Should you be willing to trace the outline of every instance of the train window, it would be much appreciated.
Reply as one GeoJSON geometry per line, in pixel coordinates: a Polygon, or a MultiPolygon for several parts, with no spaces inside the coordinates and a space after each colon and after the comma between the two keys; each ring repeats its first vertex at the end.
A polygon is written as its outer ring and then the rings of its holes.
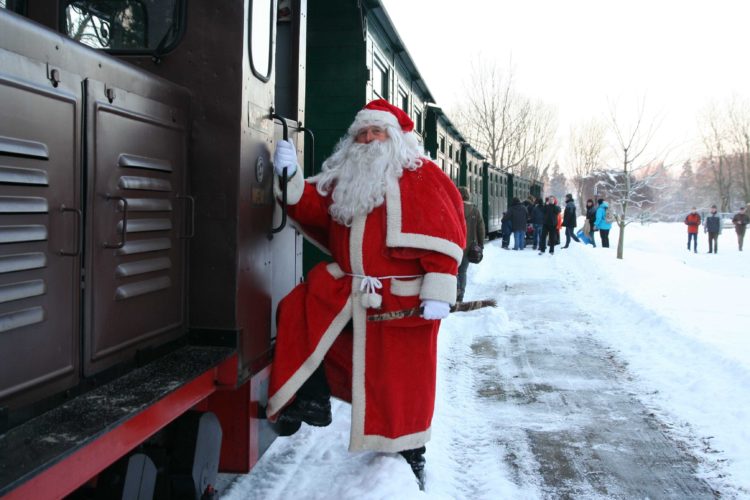
{"type": "Polygon", "coordinates": [[[388,99],[389,77],[388,67],[377,56],[373,56],[373,62],[372,79],[373,91],[381,98],[388,99]]]}
{"type": "Polygon", "coordinates": [[[22,15],[26,13],[26,0],[0,0],[0,9],[6,9],[17,13],[22,15]]]}
{"type": "Polygon", "coordinates": [[[422,115],[421,111],[415,110],[414,115],[414,120],[417,133],[422,133],[422,115]]]}
{"type": "Polygon", "coordinates": [[[93,48],[106,50],[115,53],[151,53],[158,57],[175,47],[184,31],[184,0],[167,0],[156,2],[141,0],[65,0],[61,9],[60,30],[71,38],[93,48]]]}
{"type": "Polygon", "coordinates": [[[273,8],[274,4],[273,0],[252,0],[252,7],[250,13],[250,59],[252,72],[256,77],[265,82],[269,80],[272,67],[272,56],[271,51],[272,47],[273,25],[274,17],[273,8]]]}
{"type": "Polygon", "coordinates": [[[399,104],[402,110],[406,112],[408,115],[409,111],[409,101],[407,92],[402,88],[400,86],[398,91],[399,97],[399,104]]]}

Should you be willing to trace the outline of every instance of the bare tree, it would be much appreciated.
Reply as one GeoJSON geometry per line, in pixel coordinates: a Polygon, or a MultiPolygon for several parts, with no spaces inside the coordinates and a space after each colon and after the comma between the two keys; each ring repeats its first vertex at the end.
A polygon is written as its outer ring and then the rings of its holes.
{"type": "Polygon", "coordinates": [[[569,159],[572,176],[571,180],[574,185],[581,212],[585,213],[585,188],[588,180],[596,169],[601,169],[604,158],[606,139],[606,126],[598,120],[594,119],[571,127],[569,143],[569,159]]]}
{"type": "Polygon", "coordinates": [[[701,120],[702,128],[701,132],[706,156],[705,160],[712,174],[712,179],[719,196],[722,212],[728,212],[732,187],[732,179],[730,161],[728,152],[730,136],[728,122],[726,115],[722,114],[718,107],[712,104],[706,109],[701,120]]]}
{"type": "Polygon", "coordinates": [[[632,213],[642,214],[643,208],[654,203],[646,194],[648,187],[659,189],[654,183],[655,175],[642,172],[640,176],[636,175],[654,161],[643,158],[658,128],[657,119],[646,120],[645,97],[637,103],[633,117],[628,125],[626,119],[619,115],[615,106],[610,104],[610,128],[615,140],[615,148],[621,161],[621,168],[611,172],[600,184],[608,196],[619,231],[617,251],[617,258],[622,260],[624,253],[625,229],[628,224],[636,219],[632,213]]]}
{"type": "Polygon", "coordinates": [[[514,168],[514,172],[521,176],[532,179],[542,179],[549,170],[554,160],[555,152],[555,137],[557,129],[557,110],[540,100],[531,105],[530,112],[527,117],[525,138],[528,143],[526,159],[514,168]]]}
{"type": "Polygon", "coordinates": [[[739,169],[739,182],[743,198],[745,203],[750,202],[750,102],[746,99],[740,99],[735,96],[729,102],[727,106],[729,140],[733,153],[737,156],[739,169]]]}
{"type": "Polygon", "coordinates": [[[541,102],[533,102],[516,90],[513,68],[503,71],[495,64],[478,60],[473,63],[465,94],[465,100],[461,105],[455,121],[466,137],[476,145],[478,150],[484,153],[491,163],[503,169],[534,179],[541,178],[551,163],[550,155],[557,126],[555,109],[541,102]]]}

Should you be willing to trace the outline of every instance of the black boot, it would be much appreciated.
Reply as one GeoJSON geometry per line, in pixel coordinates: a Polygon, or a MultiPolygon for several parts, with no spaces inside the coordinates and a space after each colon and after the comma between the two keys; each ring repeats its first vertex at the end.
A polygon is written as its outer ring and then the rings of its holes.
{"type": "Polygon", "coordinates": [[[330,391],[322,363],[303,384],[297,392],[295,400],[288,406],[281,411],[278,422],[288,428],[293,428],[297,423],[297,427],[292,433],[296,432],[301,421],[313,426],[328,426],[332,420],[330,397],[330,391]]]}
{"type": "Polygon", "coordinates": [[[405,459],[410,466],[417,480],[420,490],[424,492],[425,486],[425,473],[424,469],[426,461],[424,455],[426,449],[423,445],[423,447],[415,449],[406,450],[399,452],[405,459]]]}
{"type": "Polygon", "coordinates": [[[279,417],[279,422],[282,423],[304,422],[313,426],[323,427],[329,425],[332,421],[330,399],[312,400],[303,399],[298,396],[292,404],[284,409],[279,417]]]}

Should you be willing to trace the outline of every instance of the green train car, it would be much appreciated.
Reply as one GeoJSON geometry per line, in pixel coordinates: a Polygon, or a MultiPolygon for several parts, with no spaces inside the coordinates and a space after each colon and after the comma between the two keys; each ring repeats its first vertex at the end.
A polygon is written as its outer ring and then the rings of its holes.
{"type": "MultiPolygon", "coordinates": [[[[455,183],[469,188],[471,200],[482,208],[488,238],[499,234],[502,214],[514,196],[524,199],[530,194],[540,197],[542,185],[538,182],[514,176],[486,162],[484,157],[463,136],[434,98],[380,1],[356,2],[349,0],[310,0],[307,27],[306,127],[315,131],[315,159],[306,163],[306,176],[320,172],[322,162],[330,153],[348,128],[354,115],[370,100],[383,98],[400,107],[411,117],[428,154],[455,183]]],[[[306,243],[304,254],[305,270],[324,258],[323,254],[306,243]]]]}

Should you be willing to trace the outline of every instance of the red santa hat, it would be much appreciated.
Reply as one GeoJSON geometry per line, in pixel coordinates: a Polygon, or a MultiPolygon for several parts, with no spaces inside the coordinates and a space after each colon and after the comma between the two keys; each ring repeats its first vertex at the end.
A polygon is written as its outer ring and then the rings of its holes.
{"type": "Polygon", "coordinates": [[[348,133],[354,136],[360,130],[369,126],[380,126],[389,125],[401,129],[403,133],[410,133],[414,128],[414,124],[407,113],[383,99],[379,99],[370,102],[355,116],[355,120],[349,128],[348,133]]]}

